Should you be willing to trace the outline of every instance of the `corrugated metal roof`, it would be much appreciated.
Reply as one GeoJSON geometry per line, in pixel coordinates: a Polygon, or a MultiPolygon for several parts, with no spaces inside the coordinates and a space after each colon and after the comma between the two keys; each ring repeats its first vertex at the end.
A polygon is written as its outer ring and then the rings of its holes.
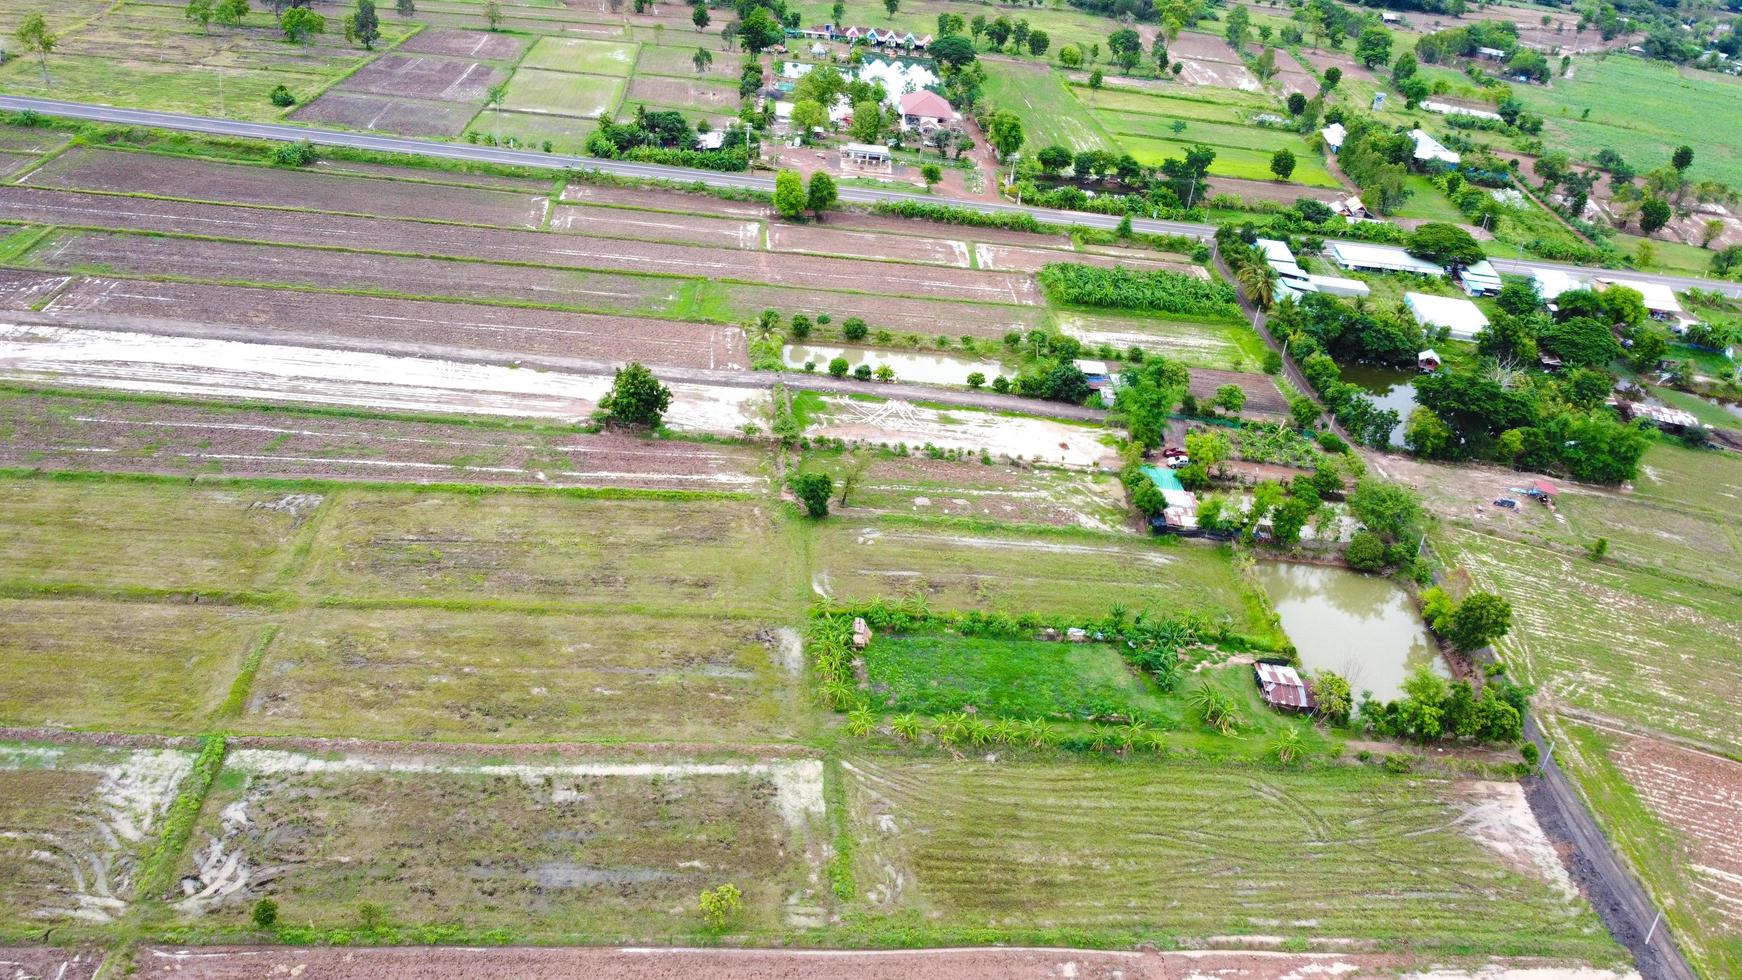
{"type": "Polygon", "coordinates": [[[1254,665],[1264,697],[1271,704],[1293,708],[1305,709],[1311,707],[1311,696],[1306,684],[1293,667],[1259,662],[1254,665]]]}

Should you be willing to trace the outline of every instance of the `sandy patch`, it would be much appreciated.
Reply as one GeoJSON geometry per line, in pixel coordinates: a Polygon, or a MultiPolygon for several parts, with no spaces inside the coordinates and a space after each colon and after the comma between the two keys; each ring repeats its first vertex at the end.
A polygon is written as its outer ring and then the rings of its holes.
{"type": "Polygon", "coordinates": [[[1513,870],[1545,881],[1570,900],[1577,897],[1577,891],[1557,852],[1541,828],[1525,797],[1522,785],[1515,782],[1478,781],[1464,785],[1464,813],[1455,822],[1462,830],[1500,856],[1513,870]]]}
{"type": "Polygon", "coordinates": [[[1101,429],[1024,416],[1003,417],[970,409],[939,410],[915,406],[904,401],[864,402],[838,397],[824,397],[827,420],[812,426],[810,435],[892,445],[903,443],[915,448],[928,444],[945,449],[957,448],[1074,467],[1094,467],[1114,458],[1112,450],[1100,442],[1101,429]]]}

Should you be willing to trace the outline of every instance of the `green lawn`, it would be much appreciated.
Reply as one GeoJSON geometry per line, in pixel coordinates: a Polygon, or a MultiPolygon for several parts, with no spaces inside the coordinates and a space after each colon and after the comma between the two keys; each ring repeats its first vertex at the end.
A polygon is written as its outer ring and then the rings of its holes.
{"type": "Polygon", "coordinates": [[[529,68],[598,75],[627,77],[636,63],[638,44],[630,43],[547,36],[539,39],[521,60],[521,69],[529,68]]]}
{"type": "Polygon", "coordinates": [[[877,705],[889,711],[945,714],[973,706],[982,717],[1087,719],[1146,717],[1160,707],[1154,685],[1124,662],[1116,650],[1106,645],[959,637],[949,633],[878,637],[862,655],[877,705]]]}
{"type": "Polygon", "coordinates": [[[625,78],[521,68],[510,79],[502,104],[502,109],[594,119],[611,114],[620,102],[626,86],[625,78]]]}
{"type": "MultiPolygon", "coordinates": [[[[1275,149],[1284,148],[1280,145],[1272,149],[1260,150],[1214,145],[1216,156],[1210,167],[1210,174],[1243,179],[1267,181],[1276,179],[1270,170],[1270,162],[1275,149]]],[[[1159,139],[1122,135],[1118,136],[1122,144],[1138,161],[1147,165],[1156,165],[1168,158],[1184,158],[1194,141],[1189,130],[1175,139],[1159,139]]],[[[1335,188],[1341,187],[1317,155],[1297,150],[1295,168],[1290,177],[1293,183],[1318,187],[1335,188]]]]}
{"type": "Polygon", "coordinates": [[[1402,206],[1393,213],[1396,218],[1419,219],[1463,224],[1468,220],[1440,190],[1422,175],[1410,175],[1406,180],[1406,186],[1410,193],[1402,206]]]}
{"type": "Polygon", "coordinates": [[[1716,179],[1733,186],[1742,186],[1742,146],[1734,137],[1742,128],[1742,82],[1713,72],[1683,71],[1666,64],[1626,55],[1575,57],[1572,79],[1556,79],[1552,86],[1518,85],[1514,92],[1530,110],[1545,117],[1545,143],[1589,162],[1601,148],[1613,148],[1641,172],[1666,164],[1671,149],[1680,143],[1692,146],[1696,157],[1688,175],[1695,180],[1716,179]]]}
{"type": "Polygon", "coordinates": [[[551,141],[551,151],[559,153],[584,153],[586,140],[597,126],[595,121],[566,116],[557,116],[528,112],[506,111],[492,107],[486,109],[473,118],[467,128],[467,132],[494,136],[501,140],[511,136],[523,147],[541,147],[545,140],[551,141]]]}

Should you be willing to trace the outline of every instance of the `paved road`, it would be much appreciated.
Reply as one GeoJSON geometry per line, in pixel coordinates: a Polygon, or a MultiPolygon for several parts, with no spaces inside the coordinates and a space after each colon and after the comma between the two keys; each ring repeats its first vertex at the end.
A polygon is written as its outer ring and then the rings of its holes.
{"type": "MultiPolygon", "coordinates": [[[[716,187],[773,191],[773,178],[595,158],[271,123],[257,123],[0,94],[0,108],[15,110],[29,109],[48,115],[81,120],[275,141],[301,141],[366,150],[516,166],[581,169],[627,177],[701,183],[716,187]]],[[[1043,222],[1113,229],[1119,221],[1112,216],[845,186],[839,190],[842,201],[864,203],[908,201],[950,205],[992,213],[1028,213],[1043,222]]],[[[1742,283],[1629,271],[1625,277],[1668,285],[1678,291],[1694,288],[1718,291],[1742,299],[1742,283]]],[[[1207,238],[1216,230],[1214,225],[1139,218],[1132,223],[1136,231],[1207,238]]],[[[1494,260],[1501,271],[1527,274],[1534,269],[1550,269],[1586,275],[1615,272],[1537,260],[1494,260]]]]}

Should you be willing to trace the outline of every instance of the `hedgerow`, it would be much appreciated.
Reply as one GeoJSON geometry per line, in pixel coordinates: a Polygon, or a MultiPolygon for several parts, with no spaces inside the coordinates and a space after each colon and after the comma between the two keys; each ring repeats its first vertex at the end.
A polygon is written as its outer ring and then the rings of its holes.
{"type": "Polygon", "coordinates": [[[1075,263],[1049,263],[1039,272],[1038,279],[1049,299],[1065,305],[1179,314],[1202,317],[1223,317],[1234,319],[1240,316],[1233,287],[1219,280],[1205,280],[1165,270],[1137,270],[1092,266],[1075,263]]]}

